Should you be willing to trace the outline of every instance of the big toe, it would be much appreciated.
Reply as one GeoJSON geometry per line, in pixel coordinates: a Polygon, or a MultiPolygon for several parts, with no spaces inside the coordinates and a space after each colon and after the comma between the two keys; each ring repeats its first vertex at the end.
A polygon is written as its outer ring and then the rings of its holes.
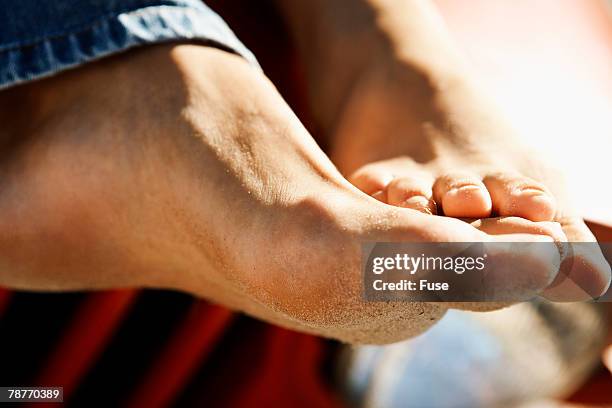
{"type": "Polygon", "coordinates": [[[501,173],[497,173],[485,177],[483,181],[489,191],[492,201],[493,209],[499,216],[515,216],[524,218],[534,221],[550,221],[554,219],[556,208],[555,199],[542,184],[524,176],[501,173]]]}
{"type": "Polygon", "coordinates": [[[497,218],[488,218],[475,220],[471,225],[480,230],[490,235],[501,236],[507,236],[517,234],[541,235],[550,237],[555,242],[567,242],[568,239],[559,223],[555,222],[533,222],[523,218],[517,217],[499,217],[497,218]]]}
{"type": "Polygon", "coordinates": [[[444,215],[452,217],[473,218],[484,218],[490,216],[492,208],[492,202],[488,191],[478,175],[473,174],[459,173],[450,173],[439,177],[434,184],[433,189],[434,198],[438,206],[438,210],[441,209],[444,215]]]}
{"type": "Polygon", "coordinates": [[[605,294],[610,287],[611,275],[610,266],[594,236],[584,222],[578,217],[565,217],[560,221],[565,234],[569,241],[567,254],[557,278],[544,294],[547,299],[559,301],[579,301],[595,299],[605,294]]]}

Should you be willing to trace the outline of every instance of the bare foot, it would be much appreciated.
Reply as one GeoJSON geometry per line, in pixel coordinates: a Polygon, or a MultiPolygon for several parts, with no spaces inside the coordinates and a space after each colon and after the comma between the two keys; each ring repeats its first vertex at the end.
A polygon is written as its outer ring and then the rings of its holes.
{"type": "MultiPolygon", "coordinates": [[[[350,175],[349,180],[363,191],[386,203],[427,213],[463,218],[518,217],[537,222],[558,222],[571,243],[595,242],[594,237],[572,207],[565,191],[562,177],[529,151],[518,144],[512,130],[491,102],[471,82],[458,80],[438,91],[430,111],[419,118],[420,110],[410,108],[419,103],[413,99],[409,83],[398,66],[398,70],[375,72],[356,86],[338,121],[332,157],[342,171],[350,175]]],[[[576,250],[570,280],[580,287],[571,289],[571,300],[598,297],[607,290],[610,279],[609,267],[596,246],[574,245],[576,250]]],[[[560,293],[558,288],[548,294],[553,297],[560,293]]],[[[509,224],[507,220],[500,220],[495,225],[509,224]]]]}
{"type": "MultiPolygon", "coordinates": [[[[429,215],[441,215],[459,218],[518,217],[535,222],[559,222],[569,242],[595,242],[594,237],[572,207],[565,191],[562,178],[528,150],[519,146],[512,127],[479,87],[478,80],[472,77],[470,68],[447,32],[432,3],[427,1],[359,0],[339,0],[335,2],[314,1],[278,2],[294,32],[307,67],[313,111],[322,127],[330,135],[331,158],[343,174],[364,192],[385,203],[416,210],[429,215]]],[[[570,265],[569,279],[546,293],[548,297],[578,300],[600,296],[609,287],[610,268],[596,245],[574,245],[574,254],[565,261],[570,265]]],[[[490,232],[511,232],[520,219],[477,221],[490,232]]]]}
{"type": "MultiPolygon", "coordinates": [[[[174,288],[196,294],[279,324],[352,342],[389,342],[420,333],[445,313],[445,305],[410,303],[393,304],[363,303],[361,296],[361,242],[366,241],[504,241],[456,219],[433,217],[375,201],[345,180],[325,156],[263,74],[235,55],[212,48],[188,45],[149,47],[1,93],[2,147],[0,209],[0,284],[15,288],[42,290],[63,290],[126,287],[174,288]]],[[[526,226],[527,239],[552,241],[557,231],[526,226]]],[[[546,285],[557,273],[549,264],[533,285],[546,285]]]]}

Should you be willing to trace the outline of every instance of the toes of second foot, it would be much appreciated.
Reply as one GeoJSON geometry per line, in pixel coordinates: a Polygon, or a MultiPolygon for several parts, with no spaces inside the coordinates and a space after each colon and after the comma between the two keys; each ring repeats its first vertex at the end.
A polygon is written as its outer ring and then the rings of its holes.
{"type": "Polygon", "coordinates": [[[436,204],[433,199],[432,194],[431,182],[423,179],[407,177],[399,177],[390,182],[387,188],[387,202],[391,205],[417,210],[429,214],[437,214],[436,204]]]}
{"type": "Polygon", "coordinates": [[[498,173],[485,177],[483,181],[489,191],[492,201],[494,211],[501,216],[515,216],[525,218],[532,221],[549,221],[554,219],[556,208],[556,204],[553,197],[542,184],[524,176],[498,173]]]}
{"type": "Polygon", "coordinates": [[[397,175],[379,164],[372,164],[363,167],[350,177],[350,181],[362,191],[381,201],[391,205],[409,208],[430,214],[437,214],[461,218],[487,218],[493,214],[504,217],[513,216],[537,222],[554,220],[557,202],[542,184],[526,177],[510,173],[492,173],[483,178],[476,173],[452,172],[439,176],[436,180],[419,172],[397,175]]]}
{"type": "Polygon", "coordinates": [[[489,217],[493,214],[505,217],[509,216],[520,217],[536,222],[553,220],[556,212],[556,203],[554,198],[542,184],[523,176],[505,173],[497,173],[486,176],[483,180],[477,174],[461,173],[449,173],[438,178],[433,187],[433,195],[439,211],[448,216],[468,218],[482,218],[489,217]]]}
{"type": "Polygon", "coordinates": [[[445,216],[468,218],[485,218],[491,216],[492,204],[490,195],[480,177],[474,174],[456,173],[450,173],[438,177],[433,186],[433,191],[434,199],[445,216]]]}

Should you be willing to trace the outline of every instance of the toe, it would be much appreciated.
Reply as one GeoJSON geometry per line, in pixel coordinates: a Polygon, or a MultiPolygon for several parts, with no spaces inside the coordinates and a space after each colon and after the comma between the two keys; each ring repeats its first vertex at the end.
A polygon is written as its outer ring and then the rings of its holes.
{"type": "Polygon", "coordinates": [[[366,194],[370,195],[378,200],[387,203],[386,191],[387,187],[394,177],[391,173],[379,167],[371,165],[366,165],[354,173],[348,180],[354,185],[366,194]]]}
{"type": "Polygon", "coordinates": [[[484,182],[491,196],[494,211],[501,216],[513,216],[522,217],[534,221],[549,221],[554,218],[556,205],[553,197],[542,184],[535,181],[529,178],[518,175],[500,174],[494,174],[485,177],[484,182]]]}
{"type": "Polygon", "coordinates": [[[517,217],[501,217],[499,218],[489,218],[477,220],[471,223],[472,226],[488,234],[493,235],[525,234],[540,235],[545,235],[551,237],[556,242],[566,242],[568,239],[559,223],[555,222],[533,222],[523,218],[517,217]]]}
{"type": "Polygon", "coordinates": [[[398,177],[389,183],[387,187],[387,203],[391,205],[417,210],[429,214],[436,214],[436,206],[432,196],[432,181],[426,179],[410,177],[398,177]]]}
{"type": "Polygon", "coordinates": [[[469,174],[455,173],[445,175],[438,178],[434,184],[433,191],[435,201],[438,205],[438,210],[443,212],[445,216],[471,218],[484,218],[490,216],[492,207],[491,198],[485,186],[477,175],[469,174]]]}
{"type": "Polygon", "coordinates": [[[557,279],[545,293],[544,296],[551,300],[568,301],[590,300],[596,298],[606,293],[610,285],[611,277],[610,267],[592,233],[579,217],[565,217],[559,220],[563,230],[568,239],[571,251],[564,261],[557,279]]]}

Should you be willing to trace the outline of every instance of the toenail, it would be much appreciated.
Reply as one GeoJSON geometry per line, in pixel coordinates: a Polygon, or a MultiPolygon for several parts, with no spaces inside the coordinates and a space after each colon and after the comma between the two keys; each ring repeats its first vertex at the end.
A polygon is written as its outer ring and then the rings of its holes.
{"type": "Polygon", "coordinates": [[[520,199],[528,199],[531,206],[537,204],[544,205],[548,207],[555,207],[555,200],[551,195],[546,192],[540,190],[534,189],[527,189],[525,190],[521,190],[517,196],[514,196],[520,199]]]}
{"type": "Polygon", "coordinates": [[[538,195],[530,196],[530,200],[532,204],[537,208],[550,210],[552,212],[549,214],[545,214],[545,218],[550,218],[554,216],[555,202],[554,198],[547,194],[538,195]]]}
{"type": "Polygon", "coordinates": [[[544,202],[548,204],[552,204],[554,201],[554,199],[550,196],[547,194],[540,194],[538,195],[533,195],[529,196],[532,201],[544,202]]]}
{"type": "Polygon", "coordinates": [[[413,196],[404,201],[400,206],[401,207],[415,209],[424,212],[428,214],[433,214],[430,202],[430,200],[423,196],[413,196]]]}
{"type": "Polygon", "coordinates": [[[525,189],[520,189],[518,192],[523,195],[532,196],[548,196],[547,192],[541,189],[537,188],[523,188],[525,189]]]}
{"type": "Polygon", "coordinates": [[[454,187],[447,192],[447,194],[451,194],[452,195],[460,193],[467,193],[469,194],[482,191],[482,188],[479,186],[471,184],[467,185],[466,185],[455,187],[454,187]]]}

